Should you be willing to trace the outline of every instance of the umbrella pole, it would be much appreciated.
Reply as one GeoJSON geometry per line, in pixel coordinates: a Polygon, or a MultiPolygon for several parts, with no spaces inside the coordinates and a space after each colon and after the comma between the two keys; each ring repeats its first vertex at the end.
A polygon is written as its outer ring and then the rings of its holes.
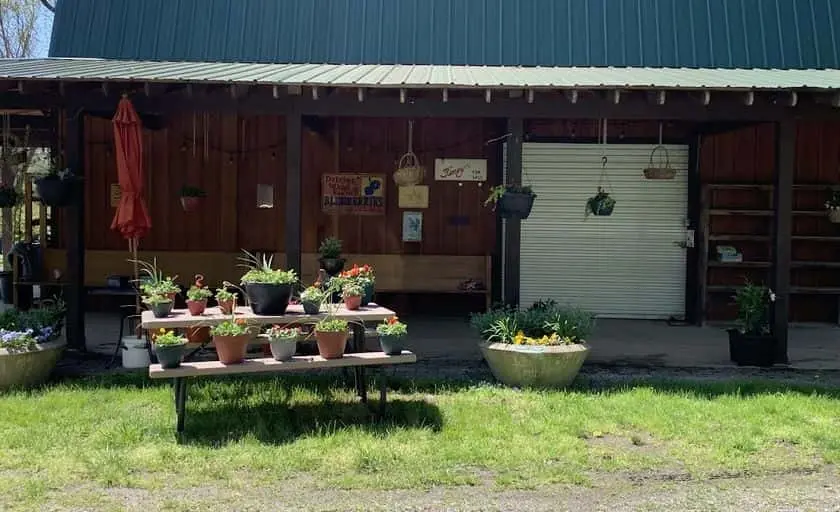
{"type": "MultiPolygon", "coordinates": [[[[141,314],[141,308],[139,290],[140,283],[139,282],[138,255],[138,251],[139,239],[135,237],[129,240],[130,249],[132,253],[133,268],[134,274],[134,283],[136,288],[135,301],[136,314],[139,318],[141,314]]],[[[140,331],[136,328],[138,339],[141,338],[140,331]]]]}

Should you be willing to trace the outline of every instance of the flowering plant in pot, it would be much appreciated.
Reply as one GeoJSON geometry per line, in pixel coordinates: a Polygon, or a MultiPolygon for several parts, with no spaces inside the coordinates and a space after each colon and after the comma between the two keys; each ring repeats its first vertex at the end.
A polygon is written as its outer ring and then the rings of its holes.
{"type": "Polygon", "coordinates": [[[510,185],[501,185],[491,188],[488,196],[484,203],[485,206],[493,204],[493,211],[496,211],[500,217],[505,218],[520,219],[527,219],[530,215],[536,196],[530,186],[510,185]]]}
{"type": "Polygon", "coordinates": [[[236,305],[236,301],[237,297],[236,293],[229,290],[227,285],[231,284],[226,282],[225,282],[222,288],[218,288],[216,291],[215,298],[222,314],[230,315],[234,312],[236,305]]]}
{"type": "Polygon", "coordinates": [[[599,216],[608,216],[612,215],[616,201],[602,187],[598,187],[596,195],[592,196],[586,201],[585,216],[586,218],[590,215],[599,216]]]}
{"type": "Polygon", "coordinates": [[[352,281],[344,285],[341,292],[346,309],[351,310],[358,310],[361,305],[364,288],[356,282],[352,281]]]}
{"type": "Polygon", "coordinates": [[[404,340],[407,335],[407,328],[406,324],[399,321],[398,317],[392,316],[381,323],[377,326],[376,330],[379,335],[380,343],[383,352],[387,355],[399,355],[404,349],[404,340]]]}
{"type": "Polygon", "coordinates": [[[775,301],[775,295],[768,287],[753,284],[748,281],[745,286],[738,290],[734,298],[738,310],[736,328],[728,330],[731,361],[739,365],[760,366],[772,366],[775,361],[776,338],[772,333],[770,327],[770,314],[771,306],[775,301]]]}
{"type": "Polygon", "coordinates": [[[198,273],[195,277],[195,283],[187,292],[187,306],[191,315],[195,316],[199,316],[203,314],[206,308],[208,299],[212,296],[212,292],[203,285],[204,276],[198,273]]]}
{"type": "Polygon", "coordinates": [[[314,285],[306,288],[301,294],[300,299],[305,313],[309,315],[315,315],[320,313],[321,305],[327,297],[327,293],[318,286],[314,285]]]}
{"type": "Polygon", "coordinates": [[[252,331],[244,319],[235,319],[231,318],[213,327],[211,331],[219,360],[223,364],[235,364],[240,363],[244,360],[248,344],[252,338],[252,331]]]}
{"type": "Polygon", "coordinates": [[[69,168],[61,170],[52,169],[49,173],[35,181],[36,191],[42,202],[48,206],[61,207],[71,204],[76,197],[77,185],[82,180],[75,176],[69,168]]]}
{"type": "Polygon", "coordinates": [[[180,366],[184,348],[187,344],[187,340],[184,336],[177,335],[174,331],[161,328],[155,337],[154,342],[154,347],[157,358],[163,368],[176,368],[180,366]]]}
{"type": "Polygon", "coordinates": [[[329,276],[336,276],[342,271],[346,260],[341,258],[342,248],[342,241],[335,237],[328,237],[322,241],[319,247],[319,252],[320,256],[319,261],[320,268],[324,269],[329,276]]]}
{"type": "Polygon", "coordinates": [[[825,206],[829,219],[833,223],[840,223],[840,190],[833,190],[827,201],[825,202],[825,206]]]}
{"type": "Polygon", "coordinates": [[[201,201],[206,195],[205,191],[198,187],[190,185],[184,185],[181,189],[179,195],[182,207],[185,212],[190,212],[197,209],[201,201]]]}
{"type": "Polygon", "coordinates": [[[342,288],[346,284],[351,283],[356,284],[362,287],[363,291],[361,306],[367,306],[372,300],[374,291],[375,277],[374,268],[367,264],[361,266],[354,264],[352,268],[340,273],[338,277],[338,282],[342,288]]]}
{"type": "Polygon", "coordinates": [[[287,270],[272,269],[273,257],[263,255],[261,259],[245,250],[246,258],[241,258],[249,269],[241,279],[241,283],[245,286],[246,294],[253,311],[257,315],[285,315],[294,286],[298,281],[297,275],[293,269],[287,270]]]}
{"type": "Polygon", "coordinates": [[[156,259],[151,263],[140,260],[128,260],[138,265],[140,272],[144,277],[140,278],[139,288],[144,295],[162,295],[168,297],[173,303],[177,295],[181,291],[179,286],[175,282],[176,276],[172,277],[164,276],[163,270],[158,269],[156,259]]]}
{"type": "Polygon", "coordinates": [[[274,359],[280,361],[285,361],[291,359],[295,354],[297,347],[297,343],[300,338],[300,329],[284,327],[279,325],[274,325],[266,331],[265,336],[269,341],[271,353],[274,359]]]}
{"type": "Polygon", "coordinates": [[[173,308],[173,301],[167,296],[156,294],[143,297],[143,301],[151,310],[155,318],[165,318],[169,316],[173,308]]]}
{"type": "Polygon", "coordinates": [[[324,359],[333,359],[342,358],[346,347],[346,343],[349,336],[349,325],[347,321],[329,315],[315,325],[315,336],[319,353],[324,359]]]}

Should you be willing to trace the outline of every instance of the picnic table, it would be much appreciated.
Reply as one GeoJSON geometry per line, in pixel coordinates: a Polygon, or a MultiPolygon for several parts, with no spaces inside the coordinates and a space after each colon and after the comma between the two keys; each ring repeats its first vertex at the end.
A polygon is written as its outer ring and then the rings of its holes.
{"type": "MultiPolygon", "coordinates": [[[[366,322],[380,322],[395,315],[394,311],[374,304],[355,310],[348,310],[342,306],[336,306],[331,316],[348,321],[351,327],[350,350],[342,359],[325,359],[319,356],[295,356],[289,361],[276,361],[270,358],[247,359],[242,363],[227,366],[217,361],[183,362],[179,368],[165,369],[158,364],[150,365],[149,376],[154,379],[173,378],[178,433],[183,433],[186,410],[187,379],[192,377],[263,373],[275,373],[332,368],[353,368],[356,392],[363,403],[367,403],[367,384],[366,367],[381,368],[391,365],[415,363],[416,355],[406,350],[398,355],[389,356],[381,352],[363,352],[366,322]]],[[[148,331],[163,329],[181,329],[214,326],[231,319],[243,320],[250,325],[273,325],[294,326],[314,324],[326,317],[326,313],[315,315],[305,314],[301,305],[289,305],[285,314],[269,316],[255,315],[249,306],[237,307],[233,315],[222,314],[218,307],[208,308],[202,316],[193,316],[185,309],[174,310],[167,318],[155,318],[151,311],[143,311],[141,318],[141,328],[148,331]]],[[[383,411],[386,400],[385,378],[380,378],[380,415],[383,411]]]]}

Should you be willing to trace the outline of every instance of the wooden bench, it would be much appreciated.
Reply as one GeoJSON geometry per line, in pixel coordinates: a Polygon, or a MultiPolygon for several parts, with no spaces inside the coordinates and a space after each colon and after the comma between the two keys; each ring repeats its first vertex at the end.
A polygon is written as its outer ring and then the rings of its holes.
{"type": "MultiPolygon", "coordinates": [[[[159,364],[151,365],[149,371],[150,378],[154,379],[173,378],[177,424],[176,429],[179,434],[184,431],[187,395],[187,379],[194,377],[276,373],[324,369],[369,367],[378,368],[391,365],[416,363],[416,355],[408,351],[403,351],[401,355],[389,356],[381,352],[351,353],[339,359],[324,359],[319,356],[295,356],[289,361],[277,361],[271,358],[247,359],[243,363],[232,365],[225,365],[217,361],[195,362],[185,362],[177,369],[163,369],[159,364]]],[[[387,396],[386,380],[380,375],[379,384],[379,415],[384,412],[387,396]]],[[[361,402],[367,403],[367,378],[361,373],[363,381],[356,384],[360,393],[361,402]]]]}

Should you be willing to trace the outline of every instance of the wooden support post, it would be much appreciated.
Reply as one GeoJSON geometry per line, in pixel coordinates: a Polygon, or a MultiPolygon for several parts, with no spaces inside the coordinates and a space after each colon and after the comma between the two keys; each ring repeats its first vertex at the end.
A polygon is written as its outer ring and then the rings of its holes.
{"type": "Polygon", "coordinates": [[[300,113],[293,110],[286,115],[286,197],[285,238],[286,268],[293,269],[300,275],[302,270],[301,253],[301,231],[302,217],[301,213],[302,173],[301,165],[302,121],[300,113]]]}
{"type": "MultiPolygon", "coordinates": [[[[76,192],[81,196],[63,210],[63,219],[66,247],[68,288],[66,300],[67,306],[67,340],[68,346],[82,351],[86,350],[85,335],[85,315],[84,269],[85,265],[84,214],[84,189],[81,185],[76,192]]],[[[65,150],[65,165],[78,176],[85,176],[84,155],[84,111],[71,109],[67,111],[65,150]]]]}
{"type": "MultiPolygon", "coordinates": [[[[510,305],[518,305],[520,298],[520,257],[521,235],[521,221],[517,219],[507,219],[505,230],[504,286],[505,302],[510,305]]],[[[508,123],[508,132],[512,135],[508,138],[507,155],[507,184],[522,184],[522,147],[524,132],[524,122],[522,118],[509,118],[508,123]]]]}
{"type": "Polygon", "coordinates": [[[776,124],[776,175],[774,193],[775,216],[774,221],[774,249],[772,268],[773,290],[776,296],[772,314],[773,321],[772,329],[777,341],[776,363],[788,363],[788,337],[791,255],[793,189],[796,143],[796,123],[792,120],[785,120],[776,124]]]}
{"type": "Polygon", "coordinates": [[[702,138],[699,134],[695,134],[689,141],[687,202],[688,206],[686,229],[692,231],[694,235],[694,246],[687,245],[686,264],[687,264],[685,302],[685,309],[686,321],[696,324],[702,322],[702,312],[698,311],[698,307],[701,302],[699,294],[701,289],[700,280],[702,273],[698,268],[699,261],[698,248],[702,246],[702,240],[698,240],[700,232],[701,202],[701,183],[699,161],[700,146],[702,138]]]}

